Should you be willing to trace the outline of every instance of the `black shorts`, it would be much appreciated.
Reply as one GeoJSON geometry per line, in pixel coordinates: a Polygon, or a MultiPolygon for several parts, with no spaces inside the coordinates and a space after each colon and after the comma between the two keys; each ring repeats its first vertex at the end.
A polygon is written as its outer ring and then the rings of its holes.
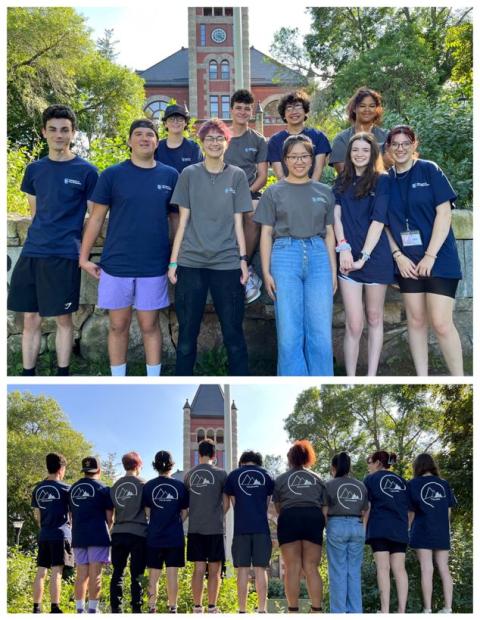
{"type": "Polygon", "coordinates": [[[302,540],[306,540],[319,545],[323,545],[323,530],[325,526],[325,520],[321,509],[314,506],[306,507],[294,507],[283,509],[278,518],[277,529],[277,533],[279,545],[302,540]]]}
{"type": "Polygon", "coordinates": [[[272,543],[270,534],[262,533],[256,533],[252,534],[246,534],[234,535],[232,543],[232,549],[233,563],[235,568],[240,567],[268,567],[270,563],[272,548],[272,543]]]}
{"type": "Polygon", "coordinates": [[[59,257],[48,257],[42,258],[21,256],[15,266],[11,277],[7,305],[9,310],[19,312],[39,313],[41,317],[60,316],[78,311],[81,275],[77,260],[59,257]]]}
{"type": "Polygon", "coordinates": [[[391,554],[400,553],[406,553],[407,543],[403,543],[395,541],[390,540],[385,538],[373,538],[368,540],[368,543],[371,547],[373,553],[378,552],[382,552],[387,551],[391,554]]]}
{"type": "Polygon", "coordinates": [[[162,569],[164,565],[167,567],[185,567],[185,551],[184,546],[180,547],[162,548],[147,547],[147,568],[154,569],[162,569]]]}
{"type": "Polygon", "coordinates": [[[40,541],[38,544],[37,567],[50,568],[54,566],[61,566],[74,567],[74,558],[70,540],[65,540],[45,541],[40,541]]]}
{"type": "Polygon", "coordinates": [[[404,278],[400,275],[396,275],[399,286],[402,293],[431,293],[450,297],[455,299],[456,291],[460,280],[452,278],[430,277],[422,277],[418,279],[408,278],[404,278]]]}
{"type": "Polygon", "coordinates": [[[224,536],[223,534],[204,535],[196,533],[188,534],[187,541],[187,561],[212,562],[223,562],[225,559],[224,536]]]}

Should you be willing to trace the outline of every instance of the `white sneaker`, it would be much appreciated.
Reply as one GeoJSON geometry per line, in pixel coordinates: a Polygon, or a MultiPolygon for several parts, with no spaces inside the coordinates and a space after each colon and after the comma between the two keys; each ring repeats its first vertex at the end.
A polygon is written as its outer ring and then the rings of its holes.
{"type": "Polygon", "coordinates": [[[452,609],[451,608],[447,608],[445,607],[443,608],[436,613],[452,613],[452,609]]]}
{"type": "Polygon", "coordinates": [[[249,277],[245,286],[245,300],[247,304],[251,303],[260,297],[261,293],[262,280],[259,277],[255,272],[252,267],[249,267],[249,277]]]}
{"type": "Polygon", "coordinates": [[[427,609],[423,608],[422,613],[432,613],[432,609],[427,609]]]}

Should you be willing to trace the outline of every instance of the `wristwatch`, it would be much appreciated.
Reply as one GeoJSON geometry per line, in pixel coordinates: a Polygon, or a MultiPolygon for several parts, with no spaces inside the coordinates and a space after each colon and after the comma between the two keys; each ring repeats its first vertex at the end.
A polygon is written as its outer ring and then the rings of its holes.
{"type": "Polygon", "coordinates": [[[248,262],[248,255],[240,255],[240,261],[244,261],[248,262]]]}

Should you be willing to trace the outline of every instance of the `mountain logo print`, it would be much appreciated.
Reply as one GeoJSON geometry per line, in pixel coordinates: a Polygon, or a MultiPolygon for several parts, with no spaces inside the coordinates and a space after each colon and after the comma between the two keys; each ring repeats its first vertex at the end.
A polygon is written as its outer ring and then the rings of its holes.
{"type": "Polygon", "coordinates": [[[296,471],[291,473],[287,480],[287,485],[290,491],[295,495],[303,495],[313,486],[317,484],[315,476],[311,473],[307,471],[296,471]]]}
{"type": "Polygon", "coordinates": [[[78,485],[74,485],[74,487],[71,493],[71,499],[72,503],[75,507],[79,507],[82,501],[88,499],[95,497],[95,490],[93,486],[89,483],[79,483],[78,485]]]}
{"type": "Polygon", "coordinates": [[[138,493],[137,487],[134,483],[126,481],[119,485],[115,490],[115,501],[120,507],[124,508],[129,501],[134,498],[137,497],[138,493]]]}
{"type": "Polygon", "coordinates": [[[392,498],[398,493],[404,492],[407,489],[404,483],[399,477],[394,474],[388,474],[383,476],[380,482],[380,490],[386,495],[391,498],[392,498]]]}
{"type": "Polygon", "coordinates": [[[215,480],[212,472],[206,469],[196,469],[190,478],[190,490],[194,493],[198,495],[202,495],[203,491],[211,485],[215,485],[215,480]]]}
{"type": "Polygon", "coordinates": [[[238,484],[243,493],[244,493],[248,496],[252,496],[252,494],[255,490],[265,486],[265,478],[264,474],[260,471],[254,470],[246,470],[241,473],[238,479],[238,484]]]}
{"type": "Polygon", "coordinates": [[[436,508],[439,501],[446,499],[446,493],[444,487],[440,483],[436,482],[429,482],[423,486],[421,490],[420,495],[422,502],[429,506],[429,507],[436,508]]]}
{"type": "Polygon", "coordinates": [[[178,492],[176,488],[172,485],[168,483],[161,483],[154,488],[151,495],[153,504],[158,508],[164,509],[166,504],[178,500],[178,492]]]}
{"type": "Polygon", "coordinates": [[[45,510],[50,502],[60,500],[60,495],[59,491],[55,486],[51,485],[44,485],[36,490],[35,498],[39,508],[45,510]]]}
{"type": "Polygon", "coordinates": [[[361,503],[363,499],[363,494],[361,489],[355,485],[351,483],[343,483],[338,487],[337,492],[337,501],[344,509],[348,510],[352,510],[353,507],[361,503]]]}

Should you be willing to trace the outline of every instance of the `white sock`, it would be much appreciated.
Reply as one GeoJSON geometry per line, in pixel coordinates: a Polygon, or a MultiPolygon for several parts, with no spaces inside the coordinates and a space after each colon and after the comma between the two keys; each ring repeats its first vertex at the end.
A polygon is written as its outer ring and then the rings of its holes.
{"type": "Polygon", "coordinates": [[[84,601],[82,600],[76,600],[75,602],[77,611],[78,610],[83,610],[84,608],[84,601]]]}
{"type": "Polygon", "coordinates": [[[160,364],[152,365],[146,364],[147,377],[148,376],[160,376],[161,372],[161,362],[160,364]]]}
{"type": "Polygon", "coordinates": [[[96,610],[98,605],[99,600],[89,600],[88,604],[88,608],[91,609],[96,610]]]}
{"type": "Polygon", "coordinates": [[[126,376],[126,363],[123,364],[111,366],[111,375],[114,376],[126,376]]]}

